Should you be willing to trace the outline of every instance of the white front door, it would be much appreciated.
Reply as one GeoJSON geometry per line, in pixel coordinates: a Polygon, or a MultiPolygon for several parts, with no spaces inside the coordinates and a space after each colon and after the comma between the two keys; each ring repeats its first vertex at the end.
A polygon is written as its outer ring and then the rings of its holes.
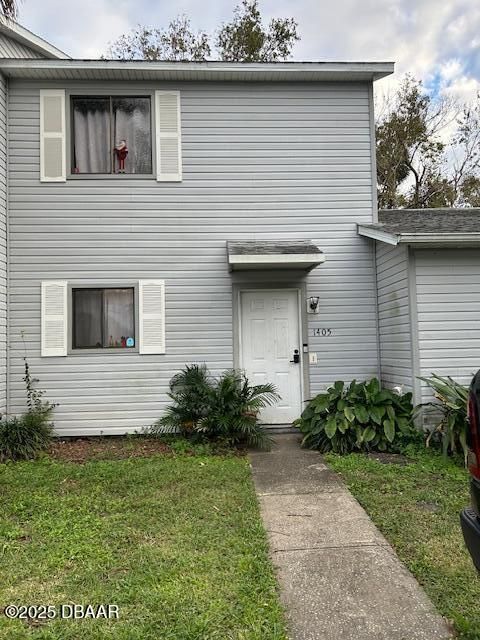
{"type": "Polygon", "coordinates": [[[282,399],[274,406],[265,408],[260,415],[261,422],[265,424],[287,424],[298,418],[301,412],[301,391],[302,357],[300,338],[298,312],[298,292],[294,290],[258,290],[241,292],[241,366],[245,371],[250,384],[274,383],[282,399]],[[293,362],[295,351],[298,355],[299,363],[293,362]]]}

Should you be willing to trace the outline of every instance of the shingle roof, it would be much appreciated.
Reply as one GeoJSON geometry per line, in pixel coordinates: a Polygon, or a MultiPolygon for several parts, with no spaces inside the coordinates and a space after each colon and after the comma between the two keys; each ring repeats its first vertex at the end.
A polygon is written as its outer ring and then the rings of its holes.
{"type": "Polygon", "coordinates": [[[280,255],[303,254],[321,254],[322,252],[313,242],[300,240],[293,241],[255,241],[237,242],[228,241],[227,244],[229,255],[280,255]]]}
{"type": "Polygon", "coordinates": [[[382,229],[394,233],[436,233],[459,233],[480,232],[480,208],[464,209],[404,209],[380,210],[378,216],[382,229]]]}
{"type": "Polygon", "coordinates": [[[447,242],[459,242],[480,241],[480,208],[450,208],[446,209],[405,209],[379,210],[377,223],[357,225],[360,234],[393,244],[400,242],[428,242],[432,241],[447,242]]]}
{"type": "Polygon", "coordinates": [[[289,241],[227,241],[227,253],[230,270],[257,269],[275,269],[280,268],[309,270],[324,262],[325,256],[321,250],[311,241],[299,240],[289,241]]]}

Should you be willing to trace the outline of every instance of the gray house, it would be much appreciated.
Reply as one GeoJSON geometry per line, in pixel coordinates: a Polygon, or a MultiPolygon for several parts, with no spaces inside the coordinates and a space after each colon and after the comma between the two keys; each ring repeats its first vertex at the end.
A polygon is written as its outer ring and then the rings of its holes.
{"type": "Polygon", "coordinates": [[[431,210],[400,210],[380,211],[378,222],[365,225],[359,222],[358,231],[360,235],[374,239],[376,243],[379,343],[382,381],[388,386],[403,385],[405,389],[413,390],[416,402],[426,402],[430,397],[430,390],[417,376],[429,376],[433,372],[445,376],[450,376],[464,384],[468,384],[480,365],[480,209],[435,209],[431,210]]]}
{"type": "Polygon", "coordinates": [[[57,403],[55,426],[62,435],[122,434],[148,426],[163,412],[170,377],[187,363],[205,361],[213,372],[241,366],[252,382],[268,380],[278,385],[283,400],[261,416],[267,424],[289,424],[301,411],[304,401],[336,380],[380,376],[389,386],[403,384],[421,394],[414,375],[432,368],[465,377],[480,361],[480,341],[474,327],[477,301],[467,311],[469,290],[478,302],[480,265],[470,231],[451,240],[458,216],[451,217],[450,230],[433,244],[418,232],[420,214],[399,212],[377,215],[372,82],[393,72],[393,63],[294,63],[260,64],[74,60],[11,21],[0,23],[0,296],[0,410],[12,414],[24,410],[24,356],[51,401],[57,403]],[[461,324],[455,325],[461,287],[466,301],[461,324]]]}

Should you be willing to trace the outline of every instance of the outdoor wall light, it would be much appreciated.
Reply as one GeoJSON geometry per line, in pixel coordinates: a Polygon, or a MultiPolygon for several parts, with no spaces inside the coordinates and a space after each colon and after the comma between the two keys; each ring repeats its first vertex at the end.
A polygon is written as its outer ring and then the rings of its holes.
{"type": "Polygon", "coordinates": [[[314,296],[310,296],[312,297],[307,298],[307,313],[314,314],[318,314],[319,312],[319,299],[321,298],[314,296]]]}

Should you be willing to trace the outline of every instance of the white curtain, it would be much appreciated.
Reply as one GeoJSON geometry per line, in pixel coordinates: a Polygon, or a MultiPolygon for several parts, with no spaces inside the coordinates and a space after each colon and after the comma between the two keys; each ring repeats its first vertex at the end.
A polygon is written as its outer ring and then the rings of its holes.
{"type": "Polygon", "coordinates": [[[86,100],[75,102],[74,111],[74,173],[111,173],[111,168],[110,115],[109,110],[109,101],[103,101],[86,100]]]}
{"type": "MultiPolygon", "coordinates": [[[[114,133],[114,145],[118,144],[123,140],[127,141],[128,154],[125,162],[125,172],[133,174],[148,174],[152,172],[151,155],[150,99],[146,98],[113,98],[114,133]]],[[[118,172],[118,161],[115,157],[115,172],[118,172]]]]}
{"type": "Polygon", "coordinates": [[[112,172],[112,159],[114,163],[113,172],[118,173],[118,161],[113,148],[122,141],[126,141],[128,152],[125,163],[125,173],[136,174],[151,174],[152,168],[151,111],[149,98],[125,97],[74,97],[73,102],[74,155],[73,173],[88,174],[107,174],[112,172]]]}
{"type": "Polygon", "coordinates": [[[122,346],[128,338],[134,338],[134,322],[133,289],[107,289],[104,291],[105,297],[105,321],[106,325],[105,332],[105,346],[122,346]]]}
{"type": "Polygon", "coordinates": [[[76,289],[73,296],[74,316],[74,348],[88,348],[125,347],[128,337],[134,339],[134,292],[132,288],[124,289],[76,289]]]}

